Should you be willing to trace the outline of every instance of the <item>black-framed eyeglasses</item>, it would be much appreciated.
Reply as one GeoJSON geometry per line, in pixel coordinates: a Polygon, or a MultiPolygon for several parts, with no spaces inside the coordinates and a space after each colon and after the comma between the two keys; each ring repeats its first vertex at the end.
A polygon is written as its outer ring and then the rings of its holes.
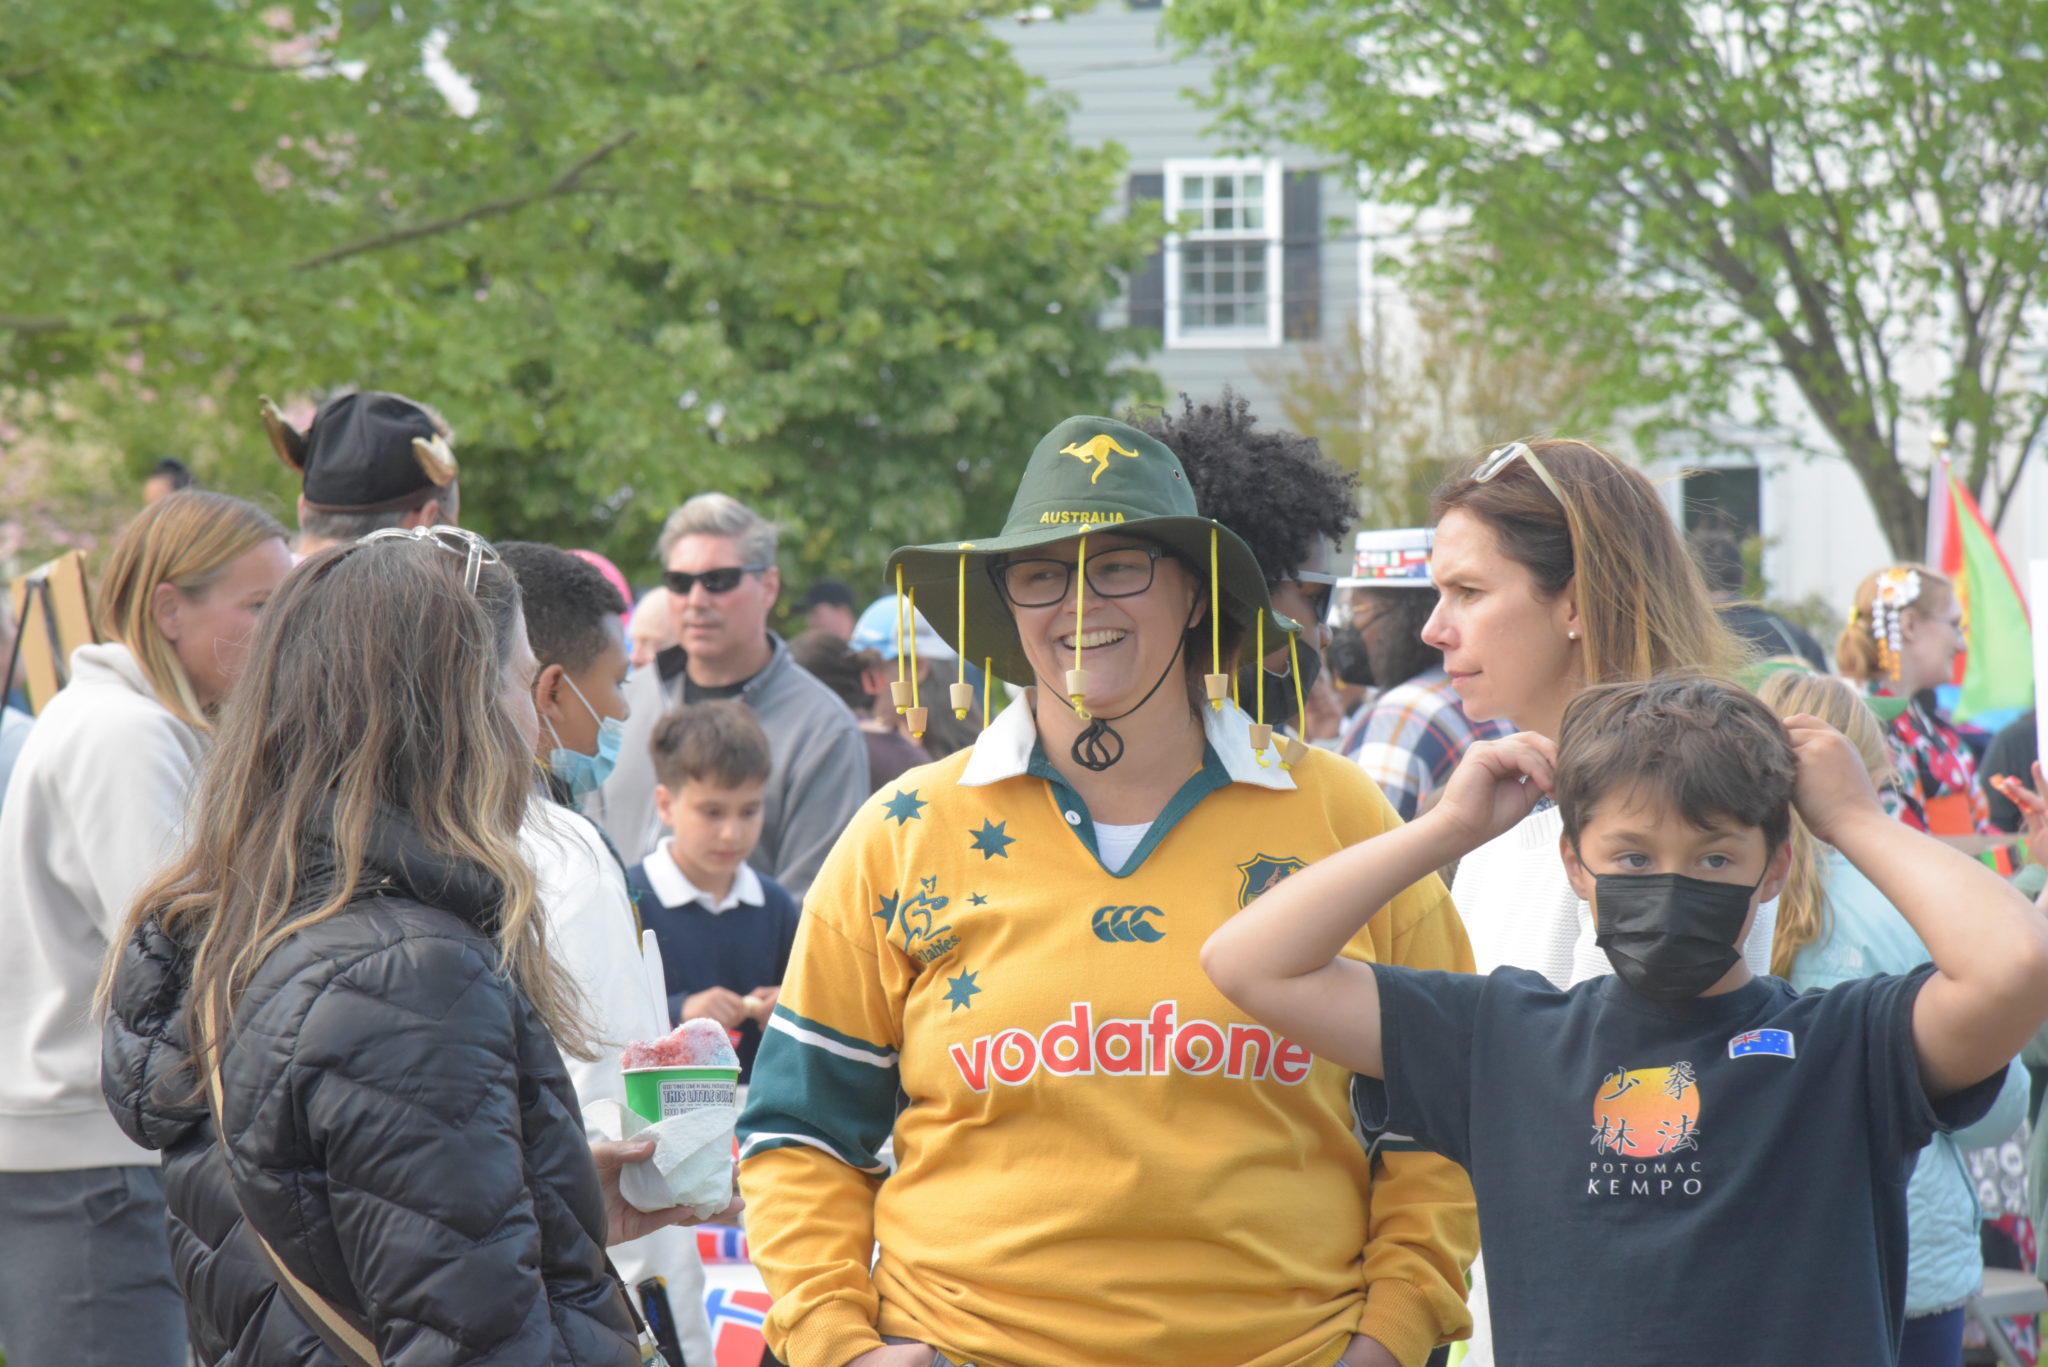
{"type": "Polygon", "coordinates": [[[724,595],[736,589],[748,574],[760,573],[769,568],[765,563],[731,567],[722,567],[697,573],[669,570],[664,572],[662,578],[664,586],[678,597],[687,597],[696,585],[701,584],[712,595],[724,595]]]}
{"type": "MultiPolygon", "coordinates": [[[[1000,560],[989,566],[989,573],[1000,594],[1015,607],[1026,608],[1053,606],[1065,600],[1072,586],[1076,562],[1045,558],[1000,560]]],[[[1101,598],[1120,598],[1141,595],[1153,585],[1157,561],[1168,552],[1157,546],[1131,546],[1096,552],[1087,556],[1085,572],[1087,587],[1101,598]]]]}

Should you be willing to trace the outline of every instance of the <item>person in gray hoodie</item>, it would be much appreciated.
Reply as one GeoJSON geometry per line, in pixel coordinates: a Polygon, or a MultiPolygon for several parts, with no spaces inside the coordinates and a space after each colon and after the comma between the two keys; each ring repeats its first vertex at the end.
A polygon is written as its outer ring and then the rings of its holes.
{"type": "Polygon", "coordinates": [[[800,900],[828,852],[868,792],[866,750],[852,712],[830,689],[794,662],[784,642],[766,627],[780,588],[776,527],[727,494],[706,492],[688,500],[667,521],[658,544],[679,644],[659,652],[652,666],[635,671],[625,686],[631,710],[618,765],[585,811],[606,831],[629,866],[647,857],[663,834],[653,801],[655,778],[649,744],[655,724],[672,706],[733,697],[751,707],[769,738],[773,768],[765,791],[763,835],[750,862],[800,900]]]}
{"type": "Polygon", "coordinates": [[[108,1111],[99,1089],[99,1032],[91,1004],[101,966],[138,890],[172,849],[216,711],[239,671],[245,644],[265,603],[292,566],[281,524],[251,504],[217,493],[187,490],[150,504],[115,541],[100,587],[97,617],[104,641],[73,652],[70,682],[44,709],[18,757],[0,820],[0,1041],[0,1342],[10,1367],[177,1367],[185,1362],[184,1308],[171,1274],[157,1156],[127,1139],[108,1111]]]}

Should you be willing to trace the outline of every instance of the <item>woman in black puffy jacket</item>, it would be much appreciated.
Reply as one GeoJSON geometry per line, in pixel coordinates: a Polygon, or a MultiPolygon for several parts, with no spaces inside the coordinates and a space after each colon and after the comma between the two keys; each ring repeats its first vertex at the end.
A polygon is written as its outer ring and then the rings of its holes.
{"type": "Polygon", "coordinates": [[[576,999],[546,955],[529,872],[514,843],[533,791],[532,661],[515,581],[480,539],[438,528],[335,548],[305,563],[272,601],[195,797],[189,849],[142,894],[108,985],[102,1085],[118,1120],[135,1140],[163,1152],[173,1256],[198,1354],[209,1367],[324,1366],[350,1360],[330,1345],[360,1334],[384,1366],[637,1367],[641,1360],[629,1312],[602,1249],[676,1218],[641,1215],[618,1199],[617,1169],[652,1146],[587,1144],[557,1045],[581,1042],[576,999]],[[217,1050],[222,1144],[217,1143],[206,1060],[217,1050]],[[305,1289],[281,1294],[272,1256],[305,1289]]]}

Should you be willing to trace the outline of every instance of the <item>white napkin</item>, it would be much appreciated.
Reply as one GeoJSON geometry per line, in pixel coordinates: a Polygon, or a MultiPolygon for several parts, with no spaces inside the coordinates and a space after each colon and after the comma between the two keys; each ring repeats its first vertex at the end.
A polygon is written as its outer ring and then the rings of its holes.
{"type": "Polygon", "coordinates": [[[599,1139],[653,1139],[657,1148],[649,1159],[626,1165],[621,1171],[620,1192],[637,1209],[650,1212],[686,1205],[697,1220],[710,1219],[731,1204],[733,1185],[733,1143],[738,1111],[733,1106],[706,1106],[653,1124],[615,1101],[599,1100],[584,1109],[587,1131],[599,1139]]]}

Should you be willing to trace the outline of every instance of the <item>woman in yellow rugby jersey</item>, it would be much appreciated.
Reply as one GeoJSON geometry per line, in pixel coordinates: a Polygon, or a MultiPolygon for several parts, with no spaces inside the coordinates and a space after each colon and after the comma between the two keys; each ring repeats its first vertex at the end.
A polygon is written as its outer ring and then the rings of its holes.
{"type": "MultiPolygon", "coordinates": [[[[889,564],[900,592],[970,661],[1029,689],[966,750],[887,784],[856,815],[809,894],[793,960],[758,1058],[742,1130],[741,1176],[755,1261],[776,1297],[766,1337],[790,1367],[1068,1367],[1089,1362],[1134,1367],[1412,1367],[1468,1327],[1463,1276],[1477,1236],[1469,1186],[1455,1165],[1386,1136],[1355,1136],[1347,1073],[1236,1012],[1201,973],[1197,954],[1209,932],[1281,877],[1397,822],[1370,780],[1342,758],[1270,738],[1227,697],[1232,670],[1286,642],[1258,565],[1239,537],[1199,514],[1184,471],[1167,447],[1121,422],[1075,416],[1037,443],[999,536],[898,551],[889,564]]],[[[1434,877],[1403,892],[1348,951],[1362,959],[1469,970],[1471,953],[1444,890],[1434,877]]],[[[906,709],[986,706],[957,684],[944,698],[902,697],[906,709]]]]}

